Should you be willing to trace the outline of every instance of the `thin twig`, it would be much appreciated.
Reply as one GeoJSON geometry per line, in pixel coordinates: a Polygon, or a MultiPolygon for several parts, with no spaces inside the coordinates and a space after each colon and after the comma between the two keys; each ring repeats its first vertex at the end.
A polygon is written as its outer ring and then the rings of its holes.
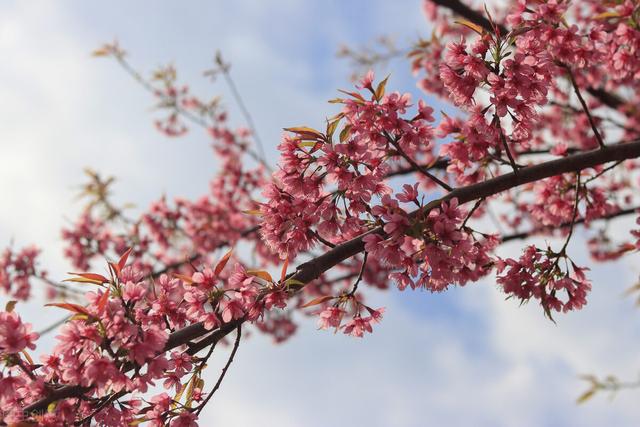
{"type": "Polygon", "coordinates": [[[72,316],[66,316],[43,329],[37,332],[41,336],[42,336],[47,334],[51,332],[61,325],[67,322],[72,316]]]}
{"type": "Polygon", "coordinates": [[[394,138],[388,137],[389,142],[395,147],[397,152],[402,157],[413,167],[418,171],[443,188],[449,192],[453,190],[453,188],[443,181],[438,178],[434,175],[429,172],[422,166],[418,164],[407,154],[403,151],[399,144],[394,138]]]}
{"type": "Polygon", "coordinates": [[[518,167],[512,154],[507,142],[506,137],[503,131],[499,117],[495,114],[495,119],[497,124],[500,135],[501,142],[505,150],[509,160],[509,162],[513,170],[514,174],[518,174],[518,167]]]}
{"type": "Polygon", "coordinates": [[[336,245],[327,240],[321,236],[318,232],[314,230],[312,233],[318,240],[326,246],[331,247],[329,248],[334,248],[336,245]]]}
{"type": "Polygon", "coordinates": [[[248,110],[234,82],[227,67],[222,67],[222,73],[226,82],[230,89],[234,98],[240,109],[251,131],[255,141],[255,144],[261,157],[265,161],[262,163],[270,169],[272,168],[268,164],[263,144],[255,126],[252,116],[248,110]]]}
{"type": "MultiPolygon", "coordinates": [[[[611,117],[603,117],[592,113],[592,116],[596,119],[601,121],[610,123],[612,125],[631,133],[637,133],[638,129],[633,128],[611,117]]],[[[580,113],[584,111],[571,105],[558,102],[559,101],[549,101],[548,105],[556,106],[574,113],[580,113]]]]}
{"type": "Polygon", "coordinates": [[[121,397],[123,397],[127,392],[123,390],[112,394],[101,403],[97,407],[94,411],[87,416],[81,420],[76,422],[75,425],[81,426],[87,424],[88,426],[95,415],[96,415],[103,409],[108,405],[121,397]]]}
{"type": "Polygon", "coordinates": [[[560,252],[561,254],[565,254],[566,249],[573,234],[574,229],[578,213],[578,209],[580,198],[581,182],[581,178],[580,171],[576,171],[576,183],[575,192],[576,192],[575,196],[574,207],[571,222],[569,225],[569,231],[567,237],[563,246],[560,252]]]}
{"type": "MultiPolygon", "coordinates": [[[[571,222],[566,222],[556,226],[548,226],[537,228],[524,232],[516,233],[504,236],[501,239],[502,243],[514,240],[525,239],[529,237],[537,235],[541,233],[553,231],[571,226],[571,222]]],[[[603,220],[608,220],[627,215],[635,214],[640,210],[640,206],[636,206],[630,208],[624,209],[608,215],[593,219],[590,221],[603,220]]],[[[585,223],[585,218],[583,217],[573,221],[574,225],[585,223]]]]}
{"type": "Polygon", "coordinates": [[[468,221],[472,216],[473,214],[481,205],[484,202],[485,198],[481,198],[476,201],[476,202],[472,208],[467,215],[459,229],[464,229],[468,221]]]}
{"type": "Polygon", "coordinates": [[[359,283],[361,282],[365,269],[368,257],[368,252],[365,251],[363,261],[357,278],[352,289],[349,293],[348,295],[351,296],[355,295],[356,290],[357,291],[359,283]]]}
{"type": "Polygon", "coordinates": [[[203,409],[209,401],[213,395],[219,388],[233,360],[238,349],[240,343],[242,326],[241,325],[236,328],[236,339],[232,350],[226,364],[222,370],[221,374],[213,388],[206,398],[195,410],[195,411],[198,416],[203,409]]]}
{"type": "Polygon", "coordinates": [[[624,162],[624,160],[620,160],[605,168],[601,171],[595,175],[591,177],[585,181],[585,185],[594,180],[598,178],[607,172],[613,169],[618,166],[622,163],[624,162]]]}
{"type": "MultiPolygon", "coordinates": [[[[115,58],[125,71],[139,83],[148,91],[157,96],[156,90],[147,80],[126,61],[122,55],[116,55],[115,58]]],[[[206,129],[209,129],[210,125],[206,121],[176,104],[172,106],[176,112],[193,123],[206,129]]],[[[267,170],[271,171],[271,167],[262,156],[259,155],[254,151],[249,148],[244,148],[247,154],[259,163],[263,165],[267,170]]],[[[254,134],[254,140],[257,135],[258,134],[254,134]]]]}
{"type": "Polygon", "coordinates": [[[601,135],[599,131],[587,105],[584,99],[581,94],[580,90],[575,79],[570,67],[566,64],[562,64],[562,67],[566,69],[571,83],[575,93],[576,94],[585,114],[587,115],[588,120],[597,140],[600,147],[605,147],[605,144],[601,135]]]}

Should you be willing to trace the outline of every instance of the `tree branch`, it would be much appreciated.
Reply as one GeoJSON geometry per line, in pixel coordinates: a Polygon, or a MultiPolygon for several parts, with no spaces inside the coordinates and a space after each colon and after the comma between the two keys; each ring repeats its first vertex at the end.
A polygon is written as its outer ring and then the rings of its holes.
{"type": "Polygon", "coordinates": [[[388,140],[394,147],[400,156],[406,160],[412,167],[424,175],[429,179],[434,182],[441,187],[448,191],[452,191],[454,189],[452,187],[429,172],[428,170],[417,163],[402,149],[399,143],[392,138],[388,136],[388,140]]]}
{"type": "Polygon", "coordinates": [[[230,366],[233,361],[239,347],[241,336],[242,325],[239,325],[236,329],[236,339],[233,348],[220,376],[217,381],[215,385],[211,391],[205,399],[195,410],[198,415],[202,411],[213,395],[219,388],[230,366]]]}
{"type": "MultiPolygon", "coordinates": [[[[610,162],[640,157],[640,139],[630,142],[616,144],[593,150],[519,169],[517,175],[512,172],[478,183],[456,189],[442,197],[428,203],[422,208],[409,213],[413,217],[424,214],[439,206],[445,201],[457,198],[460,204],[495,195],[518,186],[565,173],[578,171],[610,162]]],[[[341,244],[321,255],[300,265],[290,279],[306,284],[316,279],[322,274],[343,261],[363,251],[364,247],[363,237],[372,234],[384,234],[382,227],[377,227],[341,244]]],[[[202,323],[196,323],[171,333],[163,351],[167,351],[209,334],[211,334],[190,347],[190,351],[201,348],[222,338],[243,323],[246,319],[238,319],[221,327],[212,333],[204,327],[202,323]]],[[[48,396],[35,402],[24,409],[25,414],[43,411],[52,403],[65,398],[78,397],[91,389],[79,386],[65,386],[51,392],[48,396]]]]}
{"type": "MultiPolygon", "coordinates": [[[[640,140],[627,143],[622,143],[558,159],[519,169],[517,175],[512,172],[475,184],[455,189],[441,198],[432,201],[419,210],[414,211],[410,214],[413,218],[419,214],[424,214],[439,206],[442,202],[457,198],[459,203],[463,204],[477,199],[491,196],[521,185],[564,173],[577,171],[613,161],[629,159],[640,157],[640,140]]],[[[322,255],[299,266],[292,278],[306,283],[317,278],[324,272],[348,258],[364,250],[363,238],[368,234],[383,234],[382,227],[378,227],[338,246],[322,255]]]]}
{"type": "Polygon", "coordinates": [[[571,69],[568,65],[562,63],[562,67],[566,69],[571,83],[575,93],[581,105],[584,112],[587,116],[588,120],[597,140],[600,147],[604,147],[605,145],[604,141],[598,129],[594,119],[585,100],[583,98],[578,85],[571,69]]]}

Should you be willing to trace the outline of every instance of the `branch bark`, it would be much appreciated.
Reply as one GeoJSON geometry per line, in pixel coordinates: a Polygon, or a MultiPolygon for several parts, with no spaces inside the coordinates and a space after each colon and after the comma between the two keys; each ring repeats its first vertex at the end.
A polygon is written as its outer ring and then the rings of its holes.
{"type": "MultiPolygon", "coordinates": [[[[578,171],[613,161],[625,160],[640,157],[640,140],[627,143],[622,143],[558,159],[519,169],[517,174],[512,172],[475,184],[455,189],[441,198],[431,201],[421,209],[413,211],[410,215],[414,217],[419,214],[424,214],[439,206],[442,202],[457,198],[460,205],[478,199],[495,195],[518,186],[565,173],[578,171]]],[[[292,278],[306,283],[317,278],[324,272],[348,258],[364,250],[363,238],[367,235],[375,233],[379,234],[383,233],[382,227],[377,227],[351,240],[339,245],[322,255],[299,266],[292,278]]]]}
{"type": "MultiPolygon", "coordinates": [[[[460,204],[492,196],[516,187],[564,173],[575,172],[610,162],[631,159],[640,157],[640,139],[630,142],[617,144],[519,169],[517,175],[511,172],[483,182],[455,189],[441,198],[432,201],[423,207],[410,213],[412,217],[426,213],[439,206],[442,202],[457,198],[460,204]]],[[[322,274],[343,261],[363,251],[364,247],[363,238],[372,233],[383,234],[382,227],[377,227],[335,247],[323,254],[298,266],[291,278],[306,284],[316,279],[322,274]]],[[[188,351],[195,352],[218,341],[243,323],[245,319],[237,319],[212,332],[205,329],[202,323],[193,324],[170,334],[164,350],[168,351],[202,337],[206,337],[192,345],[188,351]]],[[[24,408],[25,413],[36,413],[46,410],[49,404],[65,398],[78,397],[89,390],[85,387],[70,385],[52,391],[48,396],[24,408]]]]}

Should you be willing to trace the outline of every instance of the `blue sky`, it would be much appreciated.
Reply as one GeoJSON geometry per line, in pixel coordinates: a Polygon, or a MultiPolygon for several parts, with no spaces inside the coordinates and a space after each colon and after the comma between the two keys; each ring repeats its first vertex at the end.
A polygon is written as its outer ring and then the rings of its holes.
{"type": "MultiPolygon", "coordinates": [[[[69,266],[61,256],[60,227],[75,217],[80,207],[74,199],[85,165],[118,177],[117,200],[136,203],[142,209],[162,194],[196,196],[207,190],[207,183],[216,166],[205,135],[195,128],[188,137],[176,140],[164,138],[152,126],[151,98],[111,61],[94,59],[88,54],[100,44],[117,38],[130,53],[130,61],[143,71],[172,61],[195,92],[213,95],[221,92],[235,124],[243,121],[221,82],[212,84],[201,76],[218,48],[233,65],[232,73],[253,115],[265,146],[274,161],[282,127],[297,125],[319,125],[337,109],[325,101],[336,95],[336,89],[348,87],[349,66],[334,56],[339,44],[363,44],[382,34],[393,35],[401,47],[428,31],[417,1],[254,1],[247,1],[29,2],[8,1],[0,4],[0,50],[3,56],[0,86],[0,244],[39,242],[52,277],[61,279],[69,266]]],[[[363,341],[316,330],[312,322],[303,322],[297,335],[283,346],[274,346],[257,334],[244,344],[221,390],[204,413],[205,425],[352,426],[467,426],[637,426],[640,415],[636,393],[627,391],[611,402],[602,395],[583,407],[573,402],[584,386],[577,376],[584,373],[616,374],[625,379],[636,376],[640,315],[622,292],[637,280],[639,269],[630,258],[614,264],[592,265],[593,293],[584,311],[558,316],[556,326],[544,319],[537,305],[518,307],[516,302],[506,301],[491,279],[441,294],[421,292],[371,293],[370,300],[388,308],[386,318],[373,335],[363,341]]],[[[408,91],[420,98],[406,63],[392,63],[390,88],[408,91]]],[[[62,314],[30,303],[22,308],[24,317],[41,327],[62,314]]],[[[589,264],[582,239],[573,241],[572,250],[583,264],[589,264]]],[[[519,242],[505,247],[501,254],[519,254],[519,242]]],[[[613,229],[624,232],[624,222],[617,222],[613,229]]],[[[212,379],[219,367],[212,366],[212,379]]]]}

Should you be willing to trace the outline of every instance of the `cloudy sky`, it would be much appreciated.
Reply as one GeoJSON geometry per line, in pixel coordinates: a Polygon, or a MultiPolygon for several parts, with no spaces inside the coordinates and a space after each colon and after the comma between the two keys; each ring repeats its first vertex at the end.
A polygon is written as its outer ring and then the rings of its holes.
{"type": "MultiPolygon", "coordinates": [[[[240,115],[222,83],[212,84],[201,76],[219,48],[233,65],[232,73],[256,121],[259,132],[273,160],[282,127],[305,124],[318,125],[337,110],[325,102],[348,84],[349,67],[334,56],[339,44],[361,44],[383,34],[394,35],[400,47],[429,32],[416,1],[251,1],[225,2],[114,1],[106,3],[85,2],[5,1],[0,4],[0,227],[0,244],[37,242],[44,250],[44,260],[54,278],[62,278],[69,265],[61,256],[60,227],[76,215],[80,207],[74,198],[85,166],[117,177],[117,200],[135,203],[142,209],[161,194],[195,196],[207,191],[207,181],[217,167],[204,134],[195,129],[188,137],[175,140],[160,136],[152,126],[151,98],[111,61],[92,58],[89,53],[102,43],[117,38],[130,54],[131,62],[144,71],[172,61],[196,92],[207,95],[222,94],[236,124],[242,124],[240,115]]],[[[640,314],[622,292],[637,280],[639,269],[630,258],[618,263],[592,266],[594,286],[589,305],[581,312],[557,316],[557,326],[545,319],[537,305],[518,307],[516,302],[506,301],[491,280],[436,295],[420,292],[372,294],[371,299],[387,308],[387,317],[372,336],[359,340],[316,330],[312,323],[303,323],[297,335],[285,345],[275,346],[258,335],[243,344],[222,388],[203,415],[207,425],[243,426],[423,426],[428,425],[473,426],[637,426],[640,415],[637,392],[624,392],[611,401],[603,395],[580,407],[574,401],[586,385],[577,378],[583,373],[612,374],[631,379],[637,376],[640,314]]],[[[420,95],[405,63],[392,64],[390,87],[420,95]]],[[[62,313],[42,310],[37,303],[21,306],[24,317],[42,327],[62,313]]],[[[576,238],[571,250],[583,264],[589,264],[583,241],[576,238]]],[[[520,253],[517,242],[502,253],[520,253]]]]}

